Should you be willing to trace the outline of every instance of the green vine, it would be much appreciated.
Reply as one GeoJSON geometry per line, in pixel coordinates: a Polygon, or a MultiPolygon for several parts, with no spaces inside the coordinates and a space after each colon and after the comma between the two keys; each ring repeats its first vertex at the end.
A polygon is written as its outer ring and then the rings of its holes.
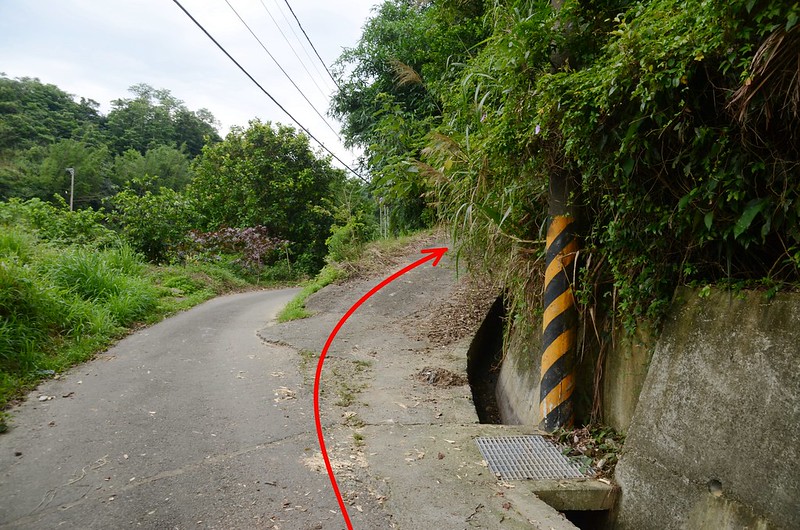
{"type": "MultiPolygon", "coordinates": [[[[740,87],[759,82],[756,57],[772,34],[789,35],[771,49],[774,65],[785,54],[800,54],[800,39],[794,39],[800,6],[774,1],[657,0],[638,2],[566,2],[557,13],[548,2],[511,2],[495,6],[492,37],[473,60],[464,66],[460,83],[452,86],[445,100],[444,123],[426,151],[426,162],[441,174],[431,181],[443,211],[467,247],[509,250],[501,241],[528,242],[515,250],[530,257],[538,257],[547,206],[547,181],[556,178],[572,178],[578,183],[574,197],[585,226],[582,254],[588,265],[582,276],[580,299],[585,305],[605,305],[631,332],[642,318],[657,323],[668,306],[676,284],[692,282],[732,283],[753,280],[752,285],[795,284],[800,278],[800,185],[797,176],[800,162],[797,108],[771,106],[774,117],[768,124],[763,115],[775,91],[747,96],[750,107],[735,115],[732,96],[740,87]],[[442,135],[458,146],[442,150],[442,135]]],[[[780,81],[784,72],[761,69],[762,85],[780,81]]],[[[781,85],[783,92],[800,89],[787,82],[781,85]]],[[[797,92],[783,93],[788,102],[797,92]]]]}

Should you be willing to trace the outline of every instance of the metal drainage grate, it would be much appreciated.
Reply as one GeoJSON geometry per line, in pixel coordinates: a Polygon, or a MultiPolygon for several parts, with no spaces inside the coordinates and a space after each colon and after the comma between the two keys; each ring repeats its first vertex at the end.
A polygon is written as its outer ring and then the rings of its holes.
{"type": "Polygon", "coordinates": [[[476,438],[476,442],[491,471],[500,478],[505,480],[524,479],[560,479],[585,477],[578,466],[561,453],[558,447],[538,435],[521,436],[483,437],[476,438]]]}

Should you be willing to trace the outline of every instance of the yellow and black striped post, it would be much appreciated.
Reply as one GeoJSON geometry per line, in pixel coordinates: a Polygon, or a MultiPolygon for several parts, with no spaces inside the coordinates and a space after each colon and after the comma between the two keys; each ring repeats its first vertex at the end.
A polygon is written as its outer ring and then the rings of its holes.
{"type": "Polygon", "coordinates": [[[574,423],[574,414],[572,396],[575,384],[575,355],[578,321],[572,285],[574,278],[578,245],[574,230],[575,218],[568,215],[553,215],[551,219],[546,241],[546,267],[544,287],[544,307],[540,391],[541,428],[549,432],[561,427],[570,428],[574,423]]]}

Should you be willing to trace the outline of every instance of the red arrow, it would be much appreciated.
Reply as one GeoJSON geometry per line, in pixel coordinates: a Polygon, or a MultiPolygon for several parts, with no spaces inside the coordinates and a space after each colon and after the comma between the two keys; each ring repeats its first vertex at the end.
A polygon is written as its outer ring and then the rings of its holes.
{"type": "Polygon", "coordinates": [[[335,337],[349,317],[368,299],[384,287],[396,279],[428,261],[433,260],[432,266],[436,266],[448,250],[446,247],[421,250],[422,253],[427,255],[393,274],[379,283],[363,296],[347,311],[334,328],[327,340],[321,353],[317,366],[314,387],[314,408],[316,427],[320,448],[331,483],[341,509],[344,520],[349,530],[353,529],[346,507],[333,472],[325,444],[321,421],[319,401],[321,376],[324,360],[335,337]]]}

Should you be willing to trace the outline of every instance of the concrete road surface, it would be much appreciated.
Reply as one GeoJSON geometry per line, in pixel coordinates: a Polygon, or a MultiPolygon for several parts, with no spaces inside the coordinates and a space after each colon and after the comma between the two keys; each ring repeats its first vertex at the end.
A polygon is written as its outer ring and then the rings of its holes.
{"type": "Polygon", "coordinates": [[[265,344],[256,334],[297,291],[292,289],[254,292],[218,298],[130,336],[94,360],[40,386],[14,413],[11,433],[0,436],[0,528],[268,528],[305,529],[342,528],[342,521],[327,476],[302,465],[317,449],[311,402],[307,392],[297,399],[304,383],[298,369],[298,353],[285,347],[265,344]]]}

